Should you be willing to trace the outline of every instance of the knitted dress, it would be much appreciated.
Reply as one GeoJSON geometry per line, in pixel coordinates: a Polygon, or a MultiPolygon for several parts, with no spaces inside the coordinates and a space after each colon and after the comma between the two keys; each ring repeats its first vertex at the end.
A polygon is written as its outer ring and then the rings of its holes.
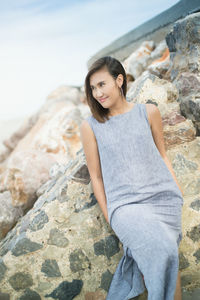
{"type": "Polygon", "coordinates": [[[148,300],[173,300],[175,290],[179,264],[178,253],[178,247],[182,238],[181,223],[181,217],[183,201],[182,195],[176,183],[155,144],[149,123],[145,104],[136,102],[130,111],[112,117],[104,123],[100,123],[91,115],[86,119],[93,131],[96,138],[99,154],[105,193],[107,202],[108,216],[110,225],[123,245],[124,253],[117,267],[112,279],[106,300],[128,300],[144,292],[146,286],[148,293],[148,300]]]}

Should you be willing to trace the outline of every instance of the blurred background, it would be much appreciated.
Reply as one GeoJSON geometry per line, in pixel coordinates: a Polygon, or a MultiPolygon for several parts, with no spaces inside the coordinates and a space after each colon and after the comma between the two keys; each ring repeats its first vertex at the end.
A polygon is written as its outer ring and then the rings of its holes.
{"type": "Polygon", "coordinates": [[[49,93],[61,85],[65,84],[73,86],[79,86],[83,85],[85,76],[87,72],[87,62],[92,55],[116,39],[175,4],[178,0],[169,0],[164,2],[157,0],[142,0],[138,1],[134,0],[76,0],[72,1],[64,0],[9,0],[0,2],[0,39],[1,43],[0,52],[0,93],[1,99],[0,122],[0,139],[5,137],[29,115],[33,113],[41,107],[49,93]]]}

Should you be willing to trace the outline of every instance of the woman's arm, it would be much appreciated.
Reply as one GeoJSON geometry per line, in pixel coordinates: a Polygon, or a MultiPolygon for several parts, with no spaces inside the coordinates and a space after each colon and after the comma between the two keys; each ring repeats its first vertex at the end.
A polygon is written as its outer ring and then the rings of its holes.
{"type": "Polygon", "coordinates": [[[182,194],[183,196],[183,192],[178,182],[173,169],[170,161],[168,157],[167,156],[164,143],[163,129],[162,122],[162,118],[159,110],[156,105],[152,104],[145,104],[147,109],[148,117],[152,133],[154,141],[163,159],[170,171],[174,179],[182,194]]]}
{"type": "Polygon", "coordinates": [[[85,119],[80,126],[81,140],[87,163],[88,169],[90,176],[93,189],[93,191],[101,209],[107,222],[109,223],[107,209],[107,203],[106,198],[103,181],[100,162],[98,149],[96,139],[94,134],[87,121],[85,119]]]}

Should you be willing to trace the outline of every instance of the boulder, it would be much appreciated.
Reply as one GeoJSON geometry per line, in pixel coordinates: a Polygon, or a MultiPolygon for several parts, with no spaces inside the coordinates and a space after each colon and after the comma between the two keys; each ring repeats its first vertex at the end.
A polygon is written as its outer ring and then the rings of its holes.
{"type": "Polygon", "coordinates": [[[200,12],[191,14],[185,18],[180,20],[175,23],[172,30],[166,37],[166,41],[170,51],[170,56],[171,62],[170,73],[172,82],[175,84],[179,91],[180,96],[179,100],[180,104],[181,113],[188,118],[192,120],[195,126],[197,131],[197,135],[200,135],[200,79],[199,75],[200,65],[200,12]]]}

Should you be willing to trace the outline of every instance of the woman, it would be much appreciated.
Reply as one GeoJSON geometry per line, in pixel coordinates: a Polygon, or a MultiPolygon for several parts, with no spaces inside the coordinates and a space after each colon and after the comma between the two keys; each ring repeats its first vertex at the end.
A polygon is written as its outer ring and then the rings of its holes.
{"type": "Polygon", "coordinates": [[[125,70],[119,61],[108,56],[99,59],[91,65],[85,80],[85,88],[87,100],[92,115],[83,121],[80,128],[81,132],[81,138],[94,193],[106,220],[114,231],[123,245],[124,253],[113,276],[106,300],[128,300],[144,292],[146,286],[148,293],[148,300],[181,300],[181,293],[180,275],[178,271],[179,264],[178,255],[178,247],[182,238],[181,225],[181,211],[183,203],[182,193],[174,172],[165,151],[161,116],[159,110],[154,104],[130,103],[126,100],[127,83],[125,70]]]}

